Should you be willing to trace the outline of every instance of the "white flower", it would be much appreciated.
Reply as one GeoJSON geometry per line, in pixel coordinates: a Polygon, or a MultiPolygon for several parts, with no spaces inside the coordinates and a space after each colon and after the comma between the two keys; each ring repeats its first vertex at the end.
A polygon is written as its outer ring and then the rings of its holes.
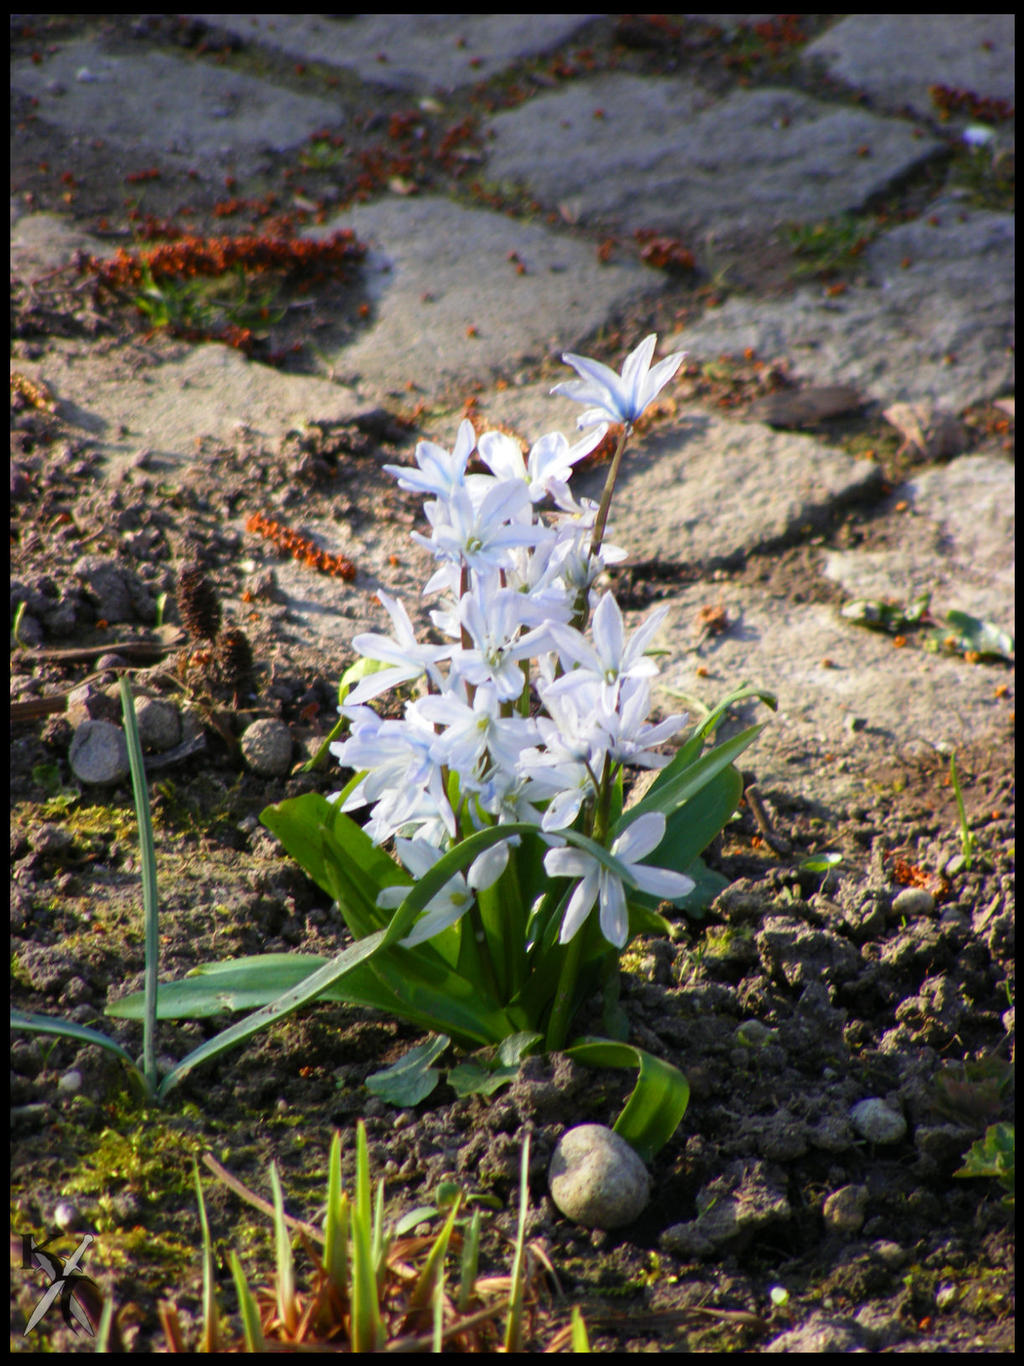
{"type": "MultiPolygon", "coordinates": [[[[585,850],[573,847],[550,849],[544,859],[544,867],[551,877],[580,877],[580,881],[570,897],[560,932],[560,943],[568,943],[580,929],[596,900],[599,905],[600,929],[605,938],[617,948],[624,948],[628,933],[627,899],[622,880],[585,850]]],[[[664,898],[675,899],[692,890],[695,884],[687,875],[642,864],[639,860],[656,849],[664,837],[666,817],[658,812],[649,812],[637,818],[613,843],[610,852],[624,864],[633,884],[641,891],[664,898]]]]}
{"type": "Polygon", "coordinates": [[[613,595],[609,592],[602,597],[594,613],[592,623],[593,647],[582,633],[561,623],[552,623],[550,631],[564,663],[574,663],[579,665],[547,688],[546,692],[555,694],[576,688],[582,679],[590,676],[602,684],[602,705],[610,711],[616,705],[620,679],[626,677],[639,678],[650,677],[657,673],[657,665],[643,653],[668,614],[668,607],[659,608],[635,631],[627,645],[621,611],[613,595]]]}
{"type": "Polygon", "coordinates": [[[523,596],[514,590],[495,586],[495,580],[476,584],[474,590],[463,595],[459,607],[459,619],[473,641],[473,648],[453,649],[453,664],[459,676],[472,685],[492,682],[501,701],[514,700],[523,692],[524,678],[519,661],[551,646],[547,626],[540,626],[517,638],[522,622],[523,596]]]}
{"type": "MultiPolygon", "coordinates": [[[[399,942],[404,947],[411,948],[427,940],[457,922],[473,903],[474,895],[465,875],[459,872],[446,883],[430,901],[408,935],[399,942]]],[[[425,875],[442,856],[443,851],[422,839],[407,840],[399,838],[395,842],[397,854],[404,866],[417,880],[425,875]]],[[[396,908],[405,900],[410,890],[407,884],[398,884],[384,889],[377,895],[377,905],[384,909],[396,908]]]]}
{"type": "Polygon", "coordinates": [[[436,667],[437,661],[451,655],[453,646],[422,645],[417,641],[410,618],[402,604],[382,591],[376,595],[389,614],[395,627],[395,639],[374,633],[359,634],[353,640],[353,648],[364,657],[393,664],[391,668],[381,670],[360,681],[345,700],[347,705],[358,705],[404,682],[412,681],[426,673],[437,688],[441,683],[441,676],[436,667]]]}
{"type": "Polygon", "coordinates": [[[687,714],[673,714],[658,724],[648,724],[645,719],[651,709],[650,685],[642,678],[623,678],[616,708],[600,717],[597,724],[604,737],[603,743],[614,762],[652,768],[661,768],[669,762],[669,756],[656,753],[653,748],[677,733],[687,722],[687,714]]]}
{"type": "Polygon", "coordinates": [[[678,352],[662,360],[651,369],[650,364],[657,341],[656,334],[651,334],[627,356],[621,375],[600,362],[570,353],[563,354],[562,360],[577,371],[581,378],[560,383],[551,390],[577,402],[593,404],[576,421],[580,428],[607,421],[631,426],[676,373],[686,353],[678,352]]]}
{"type": "Polygon", "coordinates": [[[356,771],[367,770],[366,775],[344,802],[342,810],[349,811],[377,801],[374,815],[379,824],[371,838],[384,838],[410,820],[422,818],[423,793],[429,794],[433,810],[440,816],[453,836],[456,830],[455,820],[444,791],[443,773],[432,752],[436,736],[432,725],[407,706],[404,720],[382,720],[370,707],[344,707],[341,711],[354,723],[349,739],[331,744],[330,749],[343,765],[356,771]],[[384,810],[388,812],[390,829],[378,837],[384,810]]]}
{"type": "Polygon", "coordinates": [[[561,432],[546,433],[533,446],[525,460],[518,442],[505,433],[490,431],[481,436],[478,445],[480,457],[496,476],[504,480],[519,479],[528,483],[531,502],[538,502],[557,487],[561,491],[571,476],[573,465],[599,446],[608,427],[604,425],[571,447],[561,432]]]}
{"type": "Polygon", "coordinates": [[[384,465],[384,470],[396,478],[400,487],[412,492],[432,494],[447,501],[456,488],[463,484],[466,467],[476,442],[475,432],[471,422],[464,420],[460,425],[453,450],[449,452],[433,442],[422,441],[417,444],[415,456],[418,469],[404,466],[384,465]]]}
{"type": "Polygon", "coordinates": [[[412,537],[441,558],[465,564],[480,571],[499,570],[509,563],[507,547],[534,544],[546,536],[546,529],[535,524],[515,521],[517,514],[530,504],[527,486],[519,481],[493,481],[493,485],[482,499],[476,500],[465,486],[457,487],[445,503],[428,504],[425,509],[433,527],[429,539],[413,531],[412,537]]]}
{"type": "Polygon", "coordinates": [[[494,763],[512,772],[520,751],[536,739],[531,721],[517,715],[501,717],[497,693],[493,685],[485,684],[475,689],[471,704],[455,691],[422,698],[408,708],[429,723],[441,723],[446,729],[434,738],[431,751],[435,760],[454,769],[461,775],[471,775],[479,759],[487,752],[494,763]]]}

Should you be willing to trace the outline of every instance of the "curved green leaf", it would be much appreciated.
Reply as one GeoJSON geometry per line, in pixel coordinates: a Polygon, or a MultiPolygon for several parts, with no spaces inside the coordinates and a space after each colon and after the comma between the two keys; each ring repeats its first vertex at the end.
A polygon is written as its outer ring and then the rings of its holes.
{"type": "Polygon", "coordinates": [[[689,1101],[689,1086],[683,1074],[672,1065],[630,1044],[588,1037],[576,1041],[565,1050],[570,1058],[591,1066],[638,1069],[638,1080],[632,1093],[612,1128],[633,1147],[643,1161],[648,1162],[671,1138],[683,1117],[689,1101]]]}

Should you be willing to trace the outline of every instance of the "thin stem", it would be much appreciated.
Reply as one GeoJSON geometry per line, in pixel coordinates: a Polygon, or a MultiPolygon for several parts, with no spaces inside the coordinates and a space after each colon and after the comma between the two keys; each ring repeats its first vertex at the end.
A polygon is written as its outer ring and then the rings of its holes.
{"type": "Polygon", "coordinates": [[[633,429],[632,424],[627,422],[623,427],[610,467],[602,495],[594,528],[589,552],[591,559],[597,555],[602,544],[612,498],[624,450],[633,429]]]}
{"type": "MultiPolygon", "coordinates": [[[[604,537],[611,501],[624,451],[633,427],[631,423],[624,423],[612,460],[601,498],[589,548],[587,573],[589,574],[589,563],[598,556],[604,537]]],[[[588,595],[588,585],[586,581],[580,588],[575,599],[572,626],[581,632],[586,629],[589,614],[588,595]]]]}

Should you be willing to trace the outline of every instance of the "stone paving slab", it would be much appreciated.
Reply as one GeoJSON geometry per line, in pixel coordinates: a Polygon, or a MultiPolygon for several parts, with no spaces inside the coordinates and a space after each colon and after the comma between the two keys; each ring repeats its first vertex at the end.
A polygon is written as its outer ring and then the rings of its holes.
{"type": "Polygon", "coordinates": [[[12,276],[26,282],[32,282],[47,273],[61,269],[72,260],[76,252],[84,252],[91,256],[101,257],[111,254],[115,248],[70,223],[65,217],[51,213],[23,214],[21,205],[12,199],[11,214],[10,263],[12,276]]]}
{"type": "Polygon", "coordinates": [[[564,205],[583,222],[629,231],[646,228],[676,233],[694,244],[711,235],[721,240],[738,231],[767,230],[785,221],[801,222],[860,209],[867,200],[938,152],[943,144],[905,122],[818,100],[788,89],[741,90],[719,101],[694,82],[614,73],[576,82],[493,118],[488,129],[492,139],[485,174],[497,183],[515,182],[547,206],[564,205]]]}
{"type": "MultiPolygon", "coordinates": [[[[758,424],[735,422],[695,413],[673,432],[654,432],[626,453],[612,505],[611,539],[639,560],[653,558],[668,564],[698,563],[708,567],[737,562],[750,553],[796,539],[823,522],[831,508],[863,495],[880,482],[879,468],[871,461],[854,459],[806,435],[778,432],[758,424]]],[[[581,473],[572,483],[576,494],[599,498],[606,472],[598,469],[581,473]]]]}
{"type": "Polygon", "coordinates": [[[674,689],[711,705],[743,679],[764,687],[778,695],[778,713],[754,706],[732,728],[770,718],[766,729],[745,758],[766,790],[777,784],[820,802],[840,806],[865,794],[860,774],[879,761],[904,759],[934,747],[960,748],[978,743],[985,735],[1010,739],[1014,701],[996,691],[1008,679],[1005,670],[976,665],[913,648],[894,648],[891,639],[851,625],[825,605],[797,606],[746,587],[736,592],[727,585],[695,584],[672,597],[669,617],[655,644],[670,651],[661,659],[657,699],[665,712],[687,711],[687,704],[665,689],[674,689]],[[705,605],[723,605],[734,624],[695,653],[698,613],[705,605]]]}
{"type": "Polygon", "coordinates": [[[124,149],[126,169],[139,170],[150,160],[198,169],[213,167],[241,172],[258,169],[267,151],[282,152],[298,146],[320,128],[342,124],[347,116],[340,100],[295,94],[274,84],[207,61],[148,50],[116,55],[92,40],[76,40],[58,48],[42,62],[15,61],[11,69],[12,90],[39,100],[37,116],[66,133],[83,139],[101,137],[110,145],[124,149]]]}
{"type": "Polygon", "coordinates": [[[829,73],[891,108],[909,107],[919,115],[935,117],[937,110],[929,95],[929,86],[936,84],[1012,101],[1014,89],[1014,16],[1010,14],[864,14],[847,16],[803,49],[803,59],[820,59],[829,73]]]}
{"type": "Polygon", "coordinates": [[[236,350],[214,343],[182,349],[181,358],[132,366],[130,356],[118,363],[79,344],[53,339],[41,361],[18,360],[18,369],[30,379],[42,381],[55,397],[59,414],[94,438],[116,474],[144,446],[158,459],[179,466],[195,458],[196,442],[204,436],[228,442],[243,424],[270,442],[309,420],[343,421],[365,411],[368,405],[355,391],[316,377],[293,375],[248,361],[236,350]]]}
{"type": "Polygon", "coordinates": [[[763,301],[735,296],[670,341],[670,348],[685,347],[693,357],[712,358],[753,348],[763,360],[788,359],[793,375],[817,384],[849,384],[882,403],[930,399],[953,411],[1006,392],[1013,383],[1013,272],[1015,221],[1012,215],[970,209],[945,197],[922,217],[894,228],[872,243],[863,255],[864,275],[839,295],[830,296],[821,285],[808,286],[787,299],[763,301]]]}
{"type": "Polygon", "coordinates": [[[196,14],[192,16],[247,41],[257,41],[294,59],[352,71],[366,84],[425,94],[456,90],[490,78],[514,61],[548,51],[571,39],[574,33],[595,16],[586,14],[447,14],[401,15],[196,14]]]}
{"type": "Polygon", "coordinates": [[[364,265],[363,281],[375,310],[370,327],[353,343],[333,352],[323,347],[339,376],[355,376],[387,393],[408,399],[410,381],[417,391],[433,395],[440,387],[487,379],[581,342],[613,313],[646,294],[664,289],[664,276],[634,262],[600,265],[593,246],[542,226],[483,210],[467,208],[439,196],[388,198],[354,208],[309,236],[328,236],[340,227],[350,227],[373,249],[364,265]]]}
{"type": "Polygon", "coordinates": [[[822,572],[845,586],[851,598],[889,599],[909,604],[922,592],[931,592],[931,612],[941,619],[949,609],[963,610],[1014,633],[1015,470],[1010,461],[987,456],[967,455],[918,475],[897,487],[889,498],[889,509],[899,509],[899,541],[889,549],[826,552],[822,572]]]}

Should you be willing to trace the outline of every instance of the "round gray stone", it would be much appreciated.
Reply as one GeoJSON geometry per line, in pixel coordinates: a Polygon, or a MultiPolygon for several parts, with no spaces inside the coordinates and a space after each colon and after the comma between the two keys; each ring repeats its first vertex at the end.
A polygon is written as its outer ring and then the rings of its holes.
{"type": "Polygon", "coordinates": [[[934,914],[935,906],[935,900],[933,894],[924,888],[916,887],[906,887],[897,894],[892,903],[892,909],[898,915],[910,917],[934,914]]]}
{"type": "Polygon", "coordinates": [[[632,1223],[647,1205],[650,1194],[650,1177],[640,1158],[628,1143],[612,1130],[597,1124],[584,1124],[563,1133],[554,1151],[549,1168],[549,1187],[554,1203],[563,1214],[577,1224],[597,1229],[612,1229],[632,1223]]]}
{"type": "Polygon", "coordinates": [[[906,1135],[907,1125],[903,1116],[879,1098],[869,1098],[859,1102],[850,1109],[850,1117],[854,1127],[859,1135],[870,1142],[877,1144],[889,1144],[898,1142],[906,1135]]]}
{"type": "Polygon", "coordinates": [[[286,724],[276,719],[265,719],[253,723],[241,736],[241,748],[244,759],[252,770],[264,777],[281,777],[287,773],[291,763],[293,746],[291,732],[286,724]]]}
{"type": "Polygon", "coordinates": [[[72,739],[69,752],[69,761],[74,776],[84,783],[94,785],[112,784],[126,779],[130,770],[126,740],[122,728],[106,720],[86,720],[78,726],[72,739]]]}
{"type": "Polygon", "coordinates": [[[169,750],[179,743],[181,736],[181,718],[178,709],[173,702],[157,698],[144,698],[136,703],[136,716],[142,747],[159,752],[169,750]]]}

